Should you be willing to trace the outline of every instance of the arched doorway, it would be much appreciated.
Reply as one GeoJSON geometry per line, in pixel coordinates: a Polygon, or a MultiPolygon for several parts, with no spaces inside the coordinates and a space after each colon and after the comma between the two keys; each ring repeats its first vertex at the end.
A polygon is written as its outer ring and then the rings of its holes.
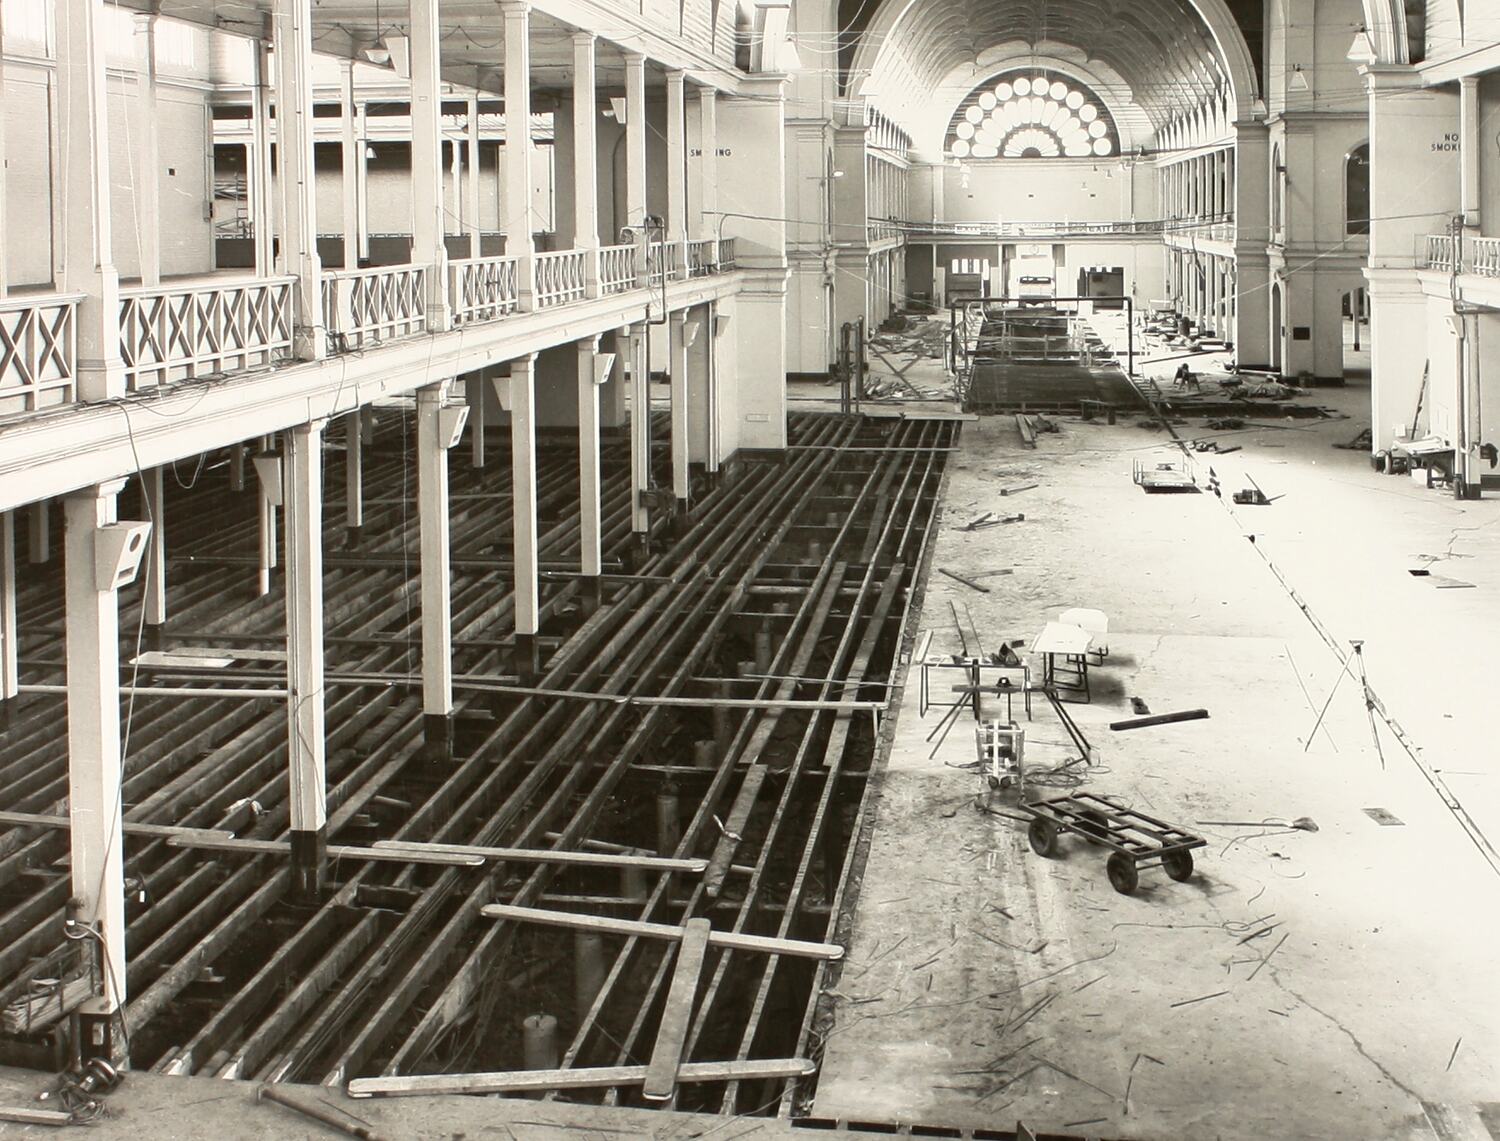
{"type": "Polygon", "coordinates": [[[1282,309],[1282,288],[1279,282],[1272,284],[1270,294],[1270,329],[1271,369],[1279,375],[1283,369],[1283,341],[1284,335],[1282,309]]]}

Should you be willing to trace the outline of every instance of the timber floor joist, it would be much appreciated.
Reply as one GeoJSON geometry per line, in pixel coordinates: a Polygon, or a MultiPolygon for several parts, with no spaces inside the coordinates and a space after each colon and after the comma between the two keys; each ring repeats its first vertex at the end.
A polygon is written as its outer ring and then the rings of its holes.
{"type": "MultiPolygon", "coordinates": [[[[126,831],[128,1026],[133,1066],[169,1073],[340,1083],[356,1077],[520,1068],[522,1017],[545,1010],[559,1018],[562,1067],[635,1067],[650,1059],[673,977],[672,948],[642,936],[604,934],[589,943],[566,931],[483,914],[489,904],[569,910],[658,925],[710,918],[715,929],[785,941],[833,941],[879,732],[878,716],[839,705],[885,700],[956,423],[794,416],[786,456],[733,464],[718,480],[701,479],[691,515],[640,554],[629,526],[628,447],[610,440],[603,457],[606,580],[597,610],[578,591],[577,455],[566,439],[543,442],[537,482],[543,577],[541,690],[659,699],[755,699],[756,706],[601,701],[461,687],[451,753],[424,745],[420,698],[416,495],[409,424],[383,427],[387,447],[365,449],[366,518],[357,550],[345,550],[341,454],[325,452],[325,506],[329,843],[353,849],[388,841],[654,853],[708,861],[703,874],[491,861],[478,868],[341,860],[321,907],[290,905],[284,854],[180,847],[163,835],[126,831]]],[[[125,697],[125,819],[131,823],[219,829],[256,841],[288,836],[285,702],[137,694],[125,697]]],[[[223,455],[167,484],[169,616],[159,648],[221,647],[236,653],[217,673],[136,666],[139,589],[121,593],[122,683],[246,687],[276,676],[285,624],[280,590],[255,598],[255,488],[230,493],[223,455]]],[[[681,1042],[684,1063],[817,1056],[814,1015],[827,962],[709,944],[681,1042]]],[[[455,677],[505,678],[511,668],[510,494],[506,446],[498,438],[480,471],[460,448],[450,453],[455,677]]],[[[67,831],[0,823],[0,989],[64,950],[61,921],[69,892],[67,831]]],[[[66,813],[65,698],[38,692],[14,701],[0,745],[0,810],[66,813]]],[[[62,683],[61,565],[26,566],[19,603],[23,683],[62,683]]],[[[790,1110],[806,1078],[678,1084],[674,1106],[723,1112],[790,1110]]],[[[638,1105],[637,1087],[569,1091],[568,1098],[638,1105]]]]}

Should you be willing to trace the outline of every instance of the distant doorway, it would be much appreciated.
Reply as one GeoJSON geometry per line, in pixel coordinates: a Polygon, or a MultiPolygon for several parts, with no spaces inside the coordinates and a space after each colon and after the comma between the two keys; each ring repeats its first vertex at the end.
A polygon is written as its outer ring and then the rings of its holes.
{"type": "Polygon", "coordinates": [[[1346,383],[1368,383],[1371,375],[1371,363],[1368,296],[1364,288],[1360,287],[1342,294],[1341,308],[1342,346],[1342,370],[1346,383]]]}
{"type": "Polygon", "coordinates": [[[1125,278],[1123,267],[1092,266],[1079,269],[1077,284],[1077,295],[1086,298],[1109,298],[1097,303],[1098,309],[1118,309],[1124,306],[1125,278]]]}

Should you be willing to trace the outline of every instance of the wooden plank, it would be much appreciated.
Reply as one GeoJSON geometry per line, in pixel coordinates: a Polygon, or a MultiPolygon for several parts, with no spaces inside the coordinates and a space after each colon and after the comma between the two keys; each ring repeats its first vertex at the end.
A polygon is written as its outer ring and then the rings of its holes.
{"type": "MultiPolygon", "coordinates": [[[[231,839],[233,834],[225,830],[139,823],[126,821],[123,826],[124,834],[163,837],[185,836],[207,839],[231,839]]],[[[72,824],[67,816],[0,811],[0,824],[68,830],[72,824]]]]}
{"type": "MultiPolygon", "coordinates": [[[[641,1065],[551,1070],[489,1072],[354,1079],[346,1084],[349,1095],[356,1098],[376,1096],[421,1096],[437,1094],[489,1094],[636,1085],[644,1082],[648,1067],[641,1065]]],[[[810,1075],[817,1067],[808,1059],[789,1058],[732,1062],[687,1063],[678,1067],[677,1078],[679,1082],[770,1079],[810,1075]]]]}
{"type": "MultiPolygon", "coordinates": [[[[491,904],[480,909],[486,918],[507,919],[631,936],[677,940],[683,938],[684,928],[673,925],[503,904],[491,904]]],[[[845,949],[837,945],[750,935],[740,933],[714,930],[708,935],[711,946],[837,961],[843,957],[845,949]]]]}
{"type": "Polygon", "coordinates": [[[691,1018],[695,998],[711,935],[711,925],[707,919],[697,918],[688,920],[678,947],[674,971],[642,1090],[643,1098],[654,1101],[667,1101],[673,1095],[691,1018]]]}
{"type": "Polygon", "coordinates": [[[545,849],[529,849],[385,840],[375,841],[374,848],[407,851],[425,851],[478,856],[482,858],[522,863],[573,865],[615,868],[632,867],[655,871],[676,871],[701,874],[707,867],[708,861],[704,858],[675,859],[642,854],[616,854],[545,849]]]}
{"type": "Polygon", "coordinates": [[[0,1107],[0,1120],[16,1123],[58,1126],[67,1126],[73,1123],[71,1115],[67,1112],[23,1107],[0,1107]]]}
{"type": "MultiPolygon", "coordinates": [[[[387,862],[433,864],[452,866],[483,866],[484,857],[440,852],[424,852],[403,850],[330,845],[327,850],[328,859],[351,859],[387,862]]],[[[290,854],[290,843],[285,841],[208,837],[177,834],[168,839],[169,846],[199,850],[218,851],[246,854],[290,854]]]]}

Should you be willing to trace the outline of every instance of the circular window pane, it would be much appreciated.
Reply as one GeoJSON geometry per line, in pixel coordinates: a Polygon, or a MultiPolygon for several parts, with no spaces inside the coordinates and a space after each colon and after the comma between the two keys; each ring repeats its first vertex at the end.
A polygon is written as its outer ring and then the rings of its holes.
{"type": "Polygon", "coordinates": [[[1004,102],[1009,101],[1015,93],[1013,85],[1008,82],[1001,82],[995,89],[995,94],[1000,102],[1004,102]]]}
{"type": "Polygon", "coordinates": [[[965,140],[972,139],[976,132],[975,125],[966,121],[957,125],[955,132],[959,138],[965,140]]]}
{"type": "Polygon", "coordinates": [[[1051,83],[1048,93],[1053,100],[1060,101],[1064,100],[1068,93],[1066,85],[1059,81],[1055,81],[1051,83]]]}
{"type": "Polygon", "coordinates": [[[1030,94],[1032,89],[1032,83],[1030,79],[1025,77],[1021,77],[1014,81],[1014,93],[1021,96],[1026,96],[1030,94]]]}
{"type": "Polygon", "coordinates": [[[977,124],[981,122],[984,118],[984,111],[977,106],[970,106],[965,111],[965,117],[970,123],[977,124]]]}
{"type": "Polygon", "coordinates": [[[964,139],[958,139],[952,144],[951,151],[957,157],[961,158],[968,157],[971,152],[971,147],[969,142],[964,139]]]}
{"type": "Polygon", "coordinates": [[[991,110],[997,105],[997,98],[992,92],[982,92],[978,98],[978,105],[987,112],[991,110]]]}
{"type": "Polygon", "coordinates": [[[1094,154],[1101,157],[1107,156],[1111,154],[1113,149],[1110,140],[1103,138],[1099,138],[1094,141],[1092,149],[1094,154]]]}
{"type": "Polygon", "coordinates": [[[1093,105],[1089,104],[1082,107],[1078,112],[1079,118],[1086,123],[1092,122],[1096,119],[1098,114],[1097,110],[1093,105]]]}
{"type": "Polygon", "coordinates": [[[1067,106],[1071,109],[1075,111],[1083,105],[1084,97],[1081,92],[1074,90],[1067,93],[1065,100],[1067,106]]]}
{"type": "Polygon", "coordinates": [[[1094,120],[1089,123],[1088,127],[1088,131],[1091,137],[1098,139],[1102,138],[1106,132],[1106,127],[1102,121],[1094,120]]]}

